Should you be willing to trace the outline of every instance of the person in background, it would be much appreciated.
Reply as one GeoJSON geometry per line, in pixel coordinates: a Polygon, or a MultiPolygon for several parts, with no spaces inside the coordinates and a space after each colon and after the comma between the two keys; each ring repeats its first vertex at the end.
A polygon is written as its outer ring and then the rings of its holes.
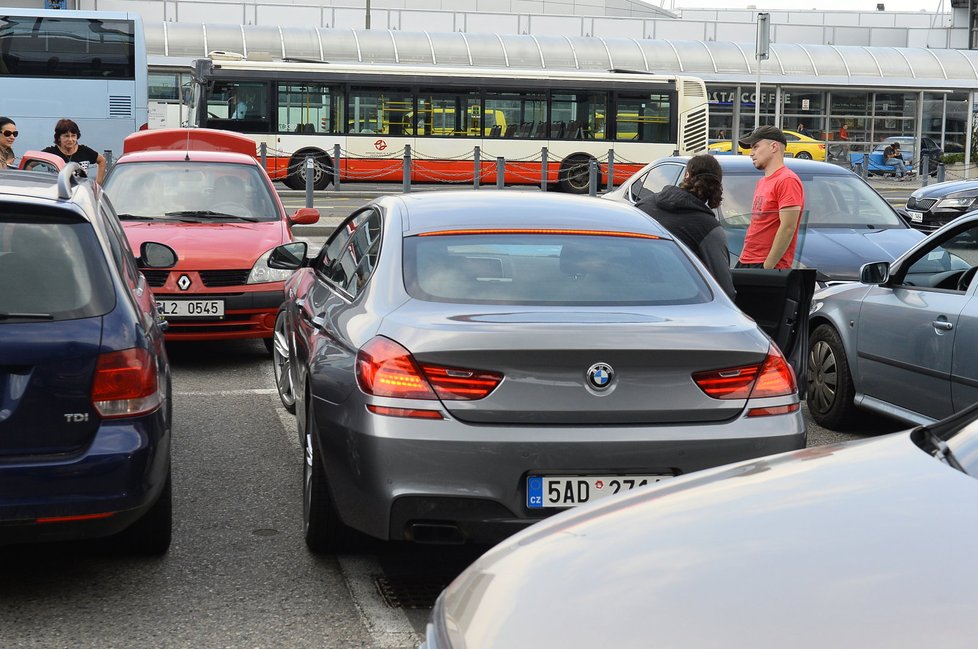
{"type": "Polygon", "coordinates": [[[847,123],[843,122],[839,130],[839,140],[848,142],[849,136],[847,128],[847,123]]]}
{"type": "Polygon", "coordinates": [[[799,122],[796,130],[798,134],[805,136],[809,136],[809,133],[804,123],[799,122]]]}
{"type": "Polygon", "coordinates": [[[106,169],[106,162],[105,157],[89,147],[79,144],[81,134],[78,126],[73,120],[65,118],[58,121],[55,127],[54,136],[55,145],[47,147],[42,151],[57,155],[67,162],[77,162],[90,176],[89,169],[92,164],[98,167],[96,182],[102,184],[106,169]]]}
{"type": "Polygon", "coordinates": [[[13,120],[7,117],[0,117],[0,169],[7,168],[15,168],[14,161],[16,157],[13,150],[13,145],[19,133],[13,120]]]}
{"type": "Polygon", "coordinates": [[[679,186],[666,186],[659,192],[646,197],[638,202],[637,206],[648,214],[685,245],[696,255],[730,298],[735,299],[735,290],[730,269],[730,257],[724,232],[712,210],[720,205],[722,198],[722,169],[714,156],[704,154],[692,157],[687,164],[684,177],[679,186]]]}
{"type": "Polygon", "coordinates": [[[900,149],[900,144],[896,141],[885,146],[883,154],[884,158],[884,164],[894,167],[894,172],[898,180],[902,181],[906,178],[907,170],[900,149]]]}
{"type": "Polygon", "coordinates": [[[786,138],[781,130],[773,126],[761,126],[739,142],[741,147],[750,149],[750,155],[755,168],[764,172],[764,177],[758,181],[754,194],[751,218],[737,268],[789,269],[793,264],[797,243],[798,227],[804,205],[804,191],[800,178],[784,165],[786,138]]]}

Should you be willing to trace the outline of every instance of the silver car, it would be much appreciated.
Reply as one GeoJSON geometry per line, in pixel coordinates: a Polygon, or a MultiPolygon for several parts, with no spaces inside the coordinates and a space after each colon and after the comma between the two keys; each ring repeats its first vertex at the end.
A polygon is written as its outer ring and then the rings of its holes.
{"type": "Polygon", "coordinates": [[[851,427],[860,408],[916,425],[941,419],[978,401],[978,303],[974,278],[978,265],[978,211],[943,226],[891,264],[882,261],[862,268],[862,284],[832,286],[815,295],[810,320],[808,407],[813,417],[822,426],[837,429],[851,427]]]}
{"type": "Polygon", "coordinates": [[[705,471],[554,517],[494,547],[456,578],[437,599],[422,649],[472,649],[518,647],[573,649],[652,647],[791,649],[823,649],[827,647],[937,647],[955,649],[973,648],[978,627],[974,616],[978,567],[973,543],[978,533],[978,425],[973,409],[939,425],[841,445],[816,447],[705,471]]]}
{"type": "MultiPolygon", "coordinates": [[[[315,258],[306,261],[304,243],[278,247],[268,262],[274,267],[299,269],[286,284],[287,296],[276,325],[274,361],[280,397],[297,414],[300,439],[305,449],[304,512],[306,544],[315,552],[354,547],[359,532],[376,538],[428,542],[495,541],[562,509],[722,463],[805,446],[805,432],[795,378],[777,344],[728,299],[693,255],[635,207],[595,199],[530,192],[433,192],[378,199],[343,221],[315,258]]],[[[755,271],[739,277],[743,300],[759,305],[758,321],[767,323],[787,356],[801,331],[814,279],[812,271],[776,274],[755,271]]]]}

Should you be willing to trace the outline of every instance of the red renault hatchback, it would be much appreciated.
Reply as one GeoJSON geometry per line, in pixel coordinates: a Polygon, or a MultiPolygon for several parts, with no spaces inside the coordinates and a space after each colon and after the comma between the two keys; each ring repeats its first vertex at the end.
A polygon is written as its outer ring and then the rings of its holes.
{"type": "Polygon", "coordinates": [[[239,134],[207,129],[163,129],[136,132],[125,139],[123,155],[109,172],[103,185],[122,221],[127,236],[134,249],[150,239],[174,248],[180,261],[171,269],[144,272],[154,293],[160,313],[168,321],[167,340],[213,340],[261,338],[271,350],[276,313],[283,300],[283,284],[290,272],[270,268],[267,263],[269,250],[293,240],[292,225],[317,223],[319,210],[303,208],[288,216],[267,175],[255,158],[255,142],[239,134]]]}

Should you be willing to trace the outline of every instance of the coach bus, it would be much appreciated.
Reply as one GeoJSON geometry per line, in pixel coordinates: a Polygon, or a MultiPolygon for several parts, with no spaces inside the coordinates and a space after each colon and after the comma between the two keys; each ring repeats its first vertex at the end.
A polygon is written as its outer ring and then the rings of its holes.
{"type": "Polygon", "coordinates": [[[410,146],[412,181],[471,183],[476,175],[491,183],[496,177],[496,158],[504,158],[506,184],[542,184],[543,148],[547,149],[546,183],[571,193],[587,192],[590,160],[599,161],[603,184],[607,179],[608,159],[613,159],[614,180],[619,183],[650,160],[675,153],[693,154],[707,151],[707,97],[703,80],[690,77],[618,71],[587,72],[284,61],[249,61],[228,53],[212,53],[211,58],[195,60],[195,84],[190,111],[190,125],[238,131],[266,145],[268,174],[295,189],[304,189],[306,155],[315,156],[314,188],[327,188],[336,168],[342,181],[402,182],[403,156],[410,146]],[[477,149],[480,161],[478,172],[474,161],[477,149]],[[338,165],[332,158],[339,149],[338,165]]]}
{"type": "Polygon", "coordinates": [[[14,146],[16,154],[52,145],[55,123],[62,118],[71,118],[78,124],[82,134],[81,142],[100,152],[108,150],[120,156],[124,138],[147,124],[147,59],[142,21],[137,13],[115,12],[0,8],[0,115],[13,118],[20,134],[14,146]]]}

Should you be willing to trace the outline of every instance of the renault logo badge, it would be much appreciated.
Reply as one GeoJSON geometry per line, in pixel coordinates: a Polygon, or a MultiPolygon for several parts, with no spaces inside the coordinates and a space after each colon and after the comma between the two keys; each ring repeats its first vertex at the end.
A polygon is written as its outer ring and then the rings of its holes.
{"type": "Polygon", "coordinates": [[[590,387],[599,391],[607,389],[611,384],[614,377],[614,370],[608,363],[599,362],[591,366],[587,371],[587,380],[590,387]]]}
{"type": "Polygon", "coordinates": [[[191,285],[191,280],[188,275],[182,274],[177,281],[177,285],[181,290],[185,291],[189,289],[191,285]]]}

